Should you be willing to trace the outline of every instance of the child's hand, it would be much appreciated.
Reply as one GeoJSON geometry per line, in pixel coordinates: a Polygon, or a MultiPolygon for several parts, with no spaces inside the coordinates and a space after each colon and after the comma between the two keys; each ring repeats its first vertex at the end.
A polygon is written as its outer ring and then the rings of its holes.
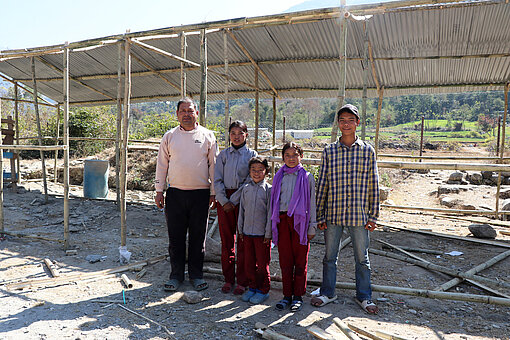
{"type": "Polygon", "coordinates": [[[365,230],[366,229],[372,232],[373,231],[374,231],[377,226],[378,225],[374,222],[370,221],[368,221],[365,226],[365,230]]]}
{"type": "Polygon", "coordinates": [[[317,226],[318,229],[323,230],[327,229],[327,225],[326,222],[322,222],[324,223],[319,223],[317,226]]]}
{"type": "Polygon", "coordinates": [[[223,204],[223,209],[225,212],[229,212],[233,210],[234,209],[234,205],[230,202],[227,202],[224,206],[223,204]]]}
{"type": "Polygon", "coordinates": [[[264,243],[265,244],[269,244],[271,242],[271,238],[264,238],[263,244],[264,243]]]}
{"type": "Polygon", "coordinates": [[[315,233],[314,235],[307,235],[308,241],[310,241],[315,237],[315,233]]]}
{"type": "Polygon", "coordinates": [[[237,235],[239,236],[238,237],[240,241],[243,241],[243,234],[241,233],[237,235]]]}

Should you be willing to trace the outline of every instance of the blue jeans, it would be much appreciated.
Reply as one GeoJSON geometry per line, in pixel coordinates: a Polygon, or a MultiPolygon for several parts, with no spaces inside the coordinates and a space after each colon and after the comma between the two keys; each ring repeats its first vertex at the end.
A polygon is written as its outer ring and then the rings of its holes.
{"type": "MultiPolygon", "coordinates": [[[[368,254],[369,240],[369,231],[362,226],[347,226],[349,231],[354,252],[355,262],[356,296],[360,301],[371,299],[372,292],[370,282],[370,278],[371,272],[368,254]]],[[[340,243],[344,226],[333,224],[328,222],[327,227],[324,231],[325,243],[325,255],[323,261],[323,279],[320,291],[321,295],[331,297],[335,296],[335,292],[337,268],[337,261],[340,243]]]]}

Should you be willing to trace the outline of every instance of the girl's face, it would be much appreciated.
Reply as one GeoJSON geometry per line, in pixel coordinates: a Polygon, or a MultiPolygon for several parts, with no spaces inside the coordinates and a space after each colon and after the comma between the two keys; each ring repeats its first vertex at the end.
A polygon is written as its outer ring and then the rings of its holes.
{"type": "Polygon", "coordinates": [[[229,135],[230,141],[233,145],[238,146],[243,144],[246,140],[248,136],[248,133],[243,131],[240,127],[234,127],[230,130],[229,135]]]}
{"type": "Polygon", "coordinates": [[[283,159],[284,162],[287,167],[291,168],[295,167],[301,162],[302,158],[302,157],[296,149],[291,147],[284,152],[283,159]]]}
{"type": "Polygon", "coordinates": [[[264,179],[266,175],[266,169],[264,165],[259,163],[255,163],[251,165],[249,170],[251,179],[256,183],[258,183],[264,179]]]}

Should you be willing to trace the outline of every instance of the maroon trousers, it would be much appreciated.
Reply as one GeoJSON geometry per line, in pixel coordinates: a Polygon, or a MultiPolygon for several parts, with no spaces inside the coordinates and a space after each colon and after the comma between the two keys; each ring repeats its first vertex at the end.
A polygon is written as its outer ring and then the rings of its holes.
{"type": "Polygon", "coordinates": [[[280,267],[282,274],[283,292],[284,296],[303,296],[306,292],[307,268],[309,245],[308,241],[306,246],[299,243],[299,236],[294,227],[293,217],[289,217],[286,212],[280,214],[280,222],[278,225],[278,247],[280,267]]]}
{"type": "MultiPolygon", "coordinates": [[[[217,203],[217,210],[219,229],[221,240],[221,257],[222,271],[226,282],[234,284],[236,280],[236,246],[237,221],[238,217],[239,209],[237,205],[234,210],[227,212],[224,211],[222,205],[217,203]]],[[[244,247],[243,242],[238,239],[237,242],[237,284],[246,287],[248,283],[244,268],[244,247]]],[[[226,189],[226,197],[229,198],[237,190],[233,189],[226,189]]]]}
{"type": "Polygon", "coordinates": [[[270,289],[270,274],[269,270],[270,256],[270,247],[271,243],[264,243],[264,237],[256,237],[244,235],[243,239],[245,254],[245,270],[249,283],[249,288],[260,290],[264,294],[268,293],[270,289]]]}

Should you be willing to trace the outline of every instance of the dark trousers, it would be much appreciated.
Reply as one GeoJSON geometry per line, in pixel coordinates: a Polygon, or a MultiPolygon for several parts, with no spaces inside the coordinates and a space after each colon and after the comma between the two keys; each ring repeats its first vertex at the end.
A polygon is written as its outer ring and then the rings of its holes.
{"type": "Polygon", "coordinates": [[[270,274],[269,270],[270,256],[270,243],[264,243],[264,237],[253,237],[244,235],[243,240],[245,248],[245,269],[249,284],[249,288],[260,290],[264,294],[268,293],[270,289],[270,274]]]}
{"type": "Polygon", "coordinates": [[[299,234],[295,231],[293,217],[289,217],[286,212],[279,215],[281,221],[278,225],[278,245],[279,259],[282,275],[283,292],[285,296],[303,296],[306,292],[307,268],[309,245],[308,241],[306,246],[299,243],[299,234]]]}
{"type": "MultiPolygon", "coordinates": [[[[236,275],[236,242],[237,244],[237,283],[242,286],[247,286],[248,284],[244,268],[244,248],[243,241],[236,237],[237,231],[237,222],[239,211],[239,207],[237,206],[232,210],[228,212],[224,211],[222,206],[218,202],[217,206],[217,210],[219,229],[221,240],[221,262],[223,275],[226,282],[233,284],[235,283],[236,275]]],[[[233,189],[226,189],[226,197],[229,198],[237,190],[233,189]]]]}
{"type": "Polygon", "coordinates": [[[208,209],[210,193],[209,189],[186,190],[182,190],[174,188],[169,188],[166,193],[165,206],[165,213],[169,238],[169,253],[171,265],[171,270],[170,279],[176,279],[182,282],[184,280],[186,253],[186,236],[188,233],[188,273],[189,279],[199,279],[203,278],[203,266],[205,250],[205,238],[208,220],[208,209]]]}

